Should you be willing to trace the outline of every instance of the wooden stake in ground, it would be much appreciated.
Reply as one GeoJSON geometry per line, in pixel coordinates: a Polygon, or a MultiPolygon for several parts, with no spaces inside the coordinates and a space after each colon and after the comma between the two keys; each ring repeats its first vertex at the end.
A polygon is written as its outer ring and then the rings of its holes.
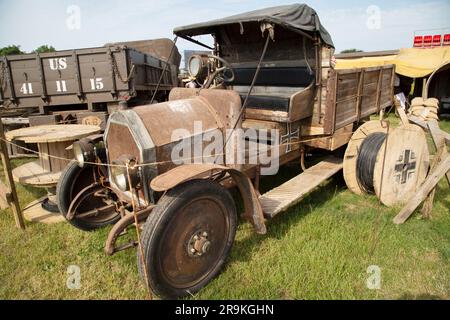
{"type": "MultiPolygon", "coordinates": [[[[441,133],[439,126],[436,120],[432,120],[427,122],[427,126],[433,141],[436,148],[436,152],[435,157],[432,161],[431,166],[432,171],[435,167],[448,153],[444,137],[441,133]]],[[[431,214],[436,188],[430,192],[430,193],[424,202],[421,212],[424,218],[431,218],[431,214]]],[[[450,186],[450,172],[447,172],[446,177],[450,186]]]]}
{"type": "Polygon", "coordinates": [[[409,200],[407,204],[394,219],[394,224],[401,224],[405,222],[414,211],[425,199],[436,186],[440,180],[450,169],[450,155],[448,155],[438,163],[429,175],[425,181],[417,191],[415,195],[409,200]]]}
{"type": "MultiPolygon", "coordinates": [[[[436,188],[434,188],[429,194],[425,200],[423,206],[421,210],[421,213],[424,218],[431,218],[431,214],[433,206],[434,196],[435,196],[436,188]]],[[[444,156],[444,148],[440,148],[442,149],[438,150],[433,159],[430,167],[432,172],[434,170],[436,166],[437,166],[444,156]]]]}
{"type": "MultiPolygon", "coordinates": [[[[446,158],[445,157],[448,153],[445,138],[446,140],[445,133],[445,132],[440,129],[439,126],[438,122],[436,120],[432,120],[427,122],[428,131],[429,131],[433,141],[436,148],[436,154],[438,154],[442,151],[442,158],[446,158]]],[[[446,177],[449,187],[450,185],[450,172],[446,172],[446,177]]]]}
{"type": "Polygon", "coordinates": [[[409,120],[405,112],[401,107],[396,105],[396,109],[401,121],[403,125],[409,124],[409,120]]]}
{"type": "Polygon", "coordinates": [[[10,161],[6,144],[5,140],[3,123],[0,117],[0,153],[2,161],[6,179],[6,183],[8,188],[10,192],[6,194],[6,199],[9,205],[12,209],[17,227],[23,230],[25,229],[24,221],[19,203],[15,185],[13,180],[10,161]]]}

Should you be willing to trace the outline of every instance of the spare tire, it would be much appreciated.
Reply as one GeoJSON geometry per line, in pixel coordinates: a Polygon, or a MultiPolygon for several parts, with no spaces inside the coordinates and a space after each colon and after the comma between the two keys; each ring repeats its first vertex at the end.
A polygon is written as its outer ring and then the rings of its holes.
{"type": "MultiPolygon", "coordinates": [[[[56,194],[58,207],[62,215],[66,218],[71,203],[78,193],[85,188],[95,182],[95,171],[96,167],[87,165],[81,168],[76,161],[71,161],[62,172],[57,185],[56,194]]],[[[120,218],[120,214],[116,212],[98,216],[93,216],[82,218],[77,218],[76,216],[72,219],[67,221],[77,228],[86,231],[91,231],[117,222],[120,218]]],[[[81,211],[87,211],[105,205],[101,199],[97,197],[92,197],[80,207],[81,211]]]]}

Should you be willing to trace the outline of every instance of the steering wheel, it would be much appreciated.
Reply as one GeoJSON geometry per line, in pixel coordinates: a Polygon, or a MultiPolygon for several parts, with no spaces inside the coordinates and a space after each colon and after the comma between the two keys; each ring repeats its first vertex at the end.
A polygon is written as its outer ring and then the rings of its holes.
{"type": "Polygon", "coordinates": [[[221,62],[222,63],[222,67],[218,68],[212,73],[208,76],[208,80],[207,81],[203,87],[205,88],[209,88],[215,79],[217,78],[218,82],[221,84],[225,82],[230,82],[234,81],[235,77],[235,74],[233,69],[229,63],[227,61],[220,57],[215,55],[208,55],[208,58],[214,59],[221,62]],[[228,71],[232,74],[229,76],[227,76],[226,71],[228,71]]]}

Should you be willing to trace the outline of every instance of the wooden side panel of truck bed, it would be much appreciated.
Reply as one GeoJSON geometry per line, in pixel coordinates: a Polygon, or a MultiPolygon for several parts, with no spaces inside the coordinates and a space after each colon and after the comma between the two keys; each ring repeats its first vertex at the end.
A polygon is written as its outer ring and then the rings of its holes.
{"type": "Polygon", "coordinates": [[[335,131],[361,119],[376,113],[392,105],[393,93],[394,69],[393,65],[379,67],[356,69],[350,69],[336,70],[330,69],[327,82],[326,102],[322,102],[324,113],[323,125],[325,134],[333,134],[335,131]]]}

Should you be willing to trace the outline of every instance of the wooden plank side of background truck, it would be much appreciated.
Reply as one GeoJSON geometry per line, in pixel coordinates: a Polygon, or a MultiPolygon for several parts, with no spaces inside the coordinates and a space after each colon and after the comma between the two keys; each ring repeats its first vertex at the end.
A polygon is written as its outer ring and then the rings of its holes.
{"type": "Polygon", "coordinates": [[[166,67],[166,62],[169,57],[159,57],[157,53],[170,51],[174,45],[170,39],[162,39],[157,42],[149,41],[147,47],[142,47],[153,54],[142,53],[124,44],[93,48],[68,50],[45,53],[38,53],[4,56],[0,58],[0,101],[3,110],[20,109],[38,109],[40,114],[46,114],[53,111],[78,110],[97,110],[106,111],[108,106],[117,105],[119,101],[126,100],[132,105],[149,103],[163,70],[166,69],[156,101],[164,101],[167,97],[169,90],[178,85],[178,71],[180,56],[175,46],[172,61],[166,67]],[[151,49],[152,45],[158,45],[157,51],[151,49]]]}

